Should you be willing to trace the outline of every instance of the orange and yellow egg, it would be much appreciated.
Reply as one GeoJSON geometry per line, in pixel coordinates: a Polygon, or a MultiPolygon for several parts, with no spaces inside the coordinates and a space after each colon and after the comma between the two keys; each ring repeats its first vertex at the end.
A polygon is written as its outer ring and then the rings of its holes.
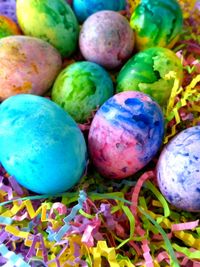
{"type": "Polygon", "coordinates": [[[11,19],[3,15],[0,15],[0,38],[1,38],[12,35],[20,35],[21,33],[20,29],[19,28],[15,22],[11,19]]]}

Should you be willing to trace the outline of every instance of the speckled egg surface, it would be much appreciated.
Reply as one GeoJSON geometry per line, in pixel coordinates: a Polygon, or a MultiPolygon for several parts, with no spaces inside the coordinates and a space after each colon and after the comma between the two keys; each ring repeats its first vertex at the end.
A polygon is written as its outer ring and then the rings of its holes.
{"type": "Polygon", "coordinates": [[[157,178],[159,187],[161,191],[168,201],[172,204],[178,208],[189,211],[200,211],[200,126],[195,126],[182,131],[173,138],[166,146],[163,150],[160,156],[157,166],[157,178]]]}
{"type": "Polygon", "coordinates": [[[182,11],[177,1],[175,0],[142,0],[133,13],[131,17],[130,22],[131,27],[135,30],[136,34],[136,47],[140,50],[156,46],[166,47],[170,48],[174,46],[174,45],[178,39],[181,32],[182,31],[183,21],[182,11]]]}
{"type": "Polygon", "coordinates": [[[63,110],[59,106],[47,99],[39,96],[27,95],[17,95],[5,100],[0,106],[0,161],[9,174],[14,176],[18,182],[26,188],[37,193],[46,194],[52,194],[66,191],[76,184],[82,176],[86,166],[86,146],[84,138],[81,132],[72,118],[63,110]]]}
{"type": "Polygon", "coordinates": [[[65,0],[45,0],[41,1],[29,0],[17,0],[17,16],[19,24],[23,32],[27,35],[37,37],[42,39],[48,42],[54,46],[60,52],[63,57],[67,57],[74,52],[77,46],[79,28],[77,20],[71,8],[65,0]]]}
{"type": "Polygon", "coordinates": [[[181,84],[183,76],[183,68],[180,60],[173,51],[166,48],[158,47],[154,47],[142,51],[133,56],[123,67],[119,73],[117,77],[117,90],[118,92],[130,90],[136,91],[140,91],[149,95],[155,99],[162,107],[166,106],[171,93],[171,91],[174,85],[175,78],[177,78],[181,84]]]}
{"type": "Polygon", "coordinates": [[[52,100],[58,104],[72,116],[76,121],[81,123],[85,122],[92,117],[92,112],[98,108],[101,105],[109,98],[113,95],[113,84],[111,79],[108,73],[100,66],[94,63],[90,62],[77,62],[72,64],[63,70],[58,76],[54,84],[52,92],[52,100]]]}
{"type": "Polygon", "coordinates": [[[76,16],[80,22],[82,22],[88,18],[91,15],[99,11],[104,10],[111,10],[116,11],[125,10],[126,4],[126,0],[83,0],[73,0],[73,9],[75,13],[76,16]]]}
{"type": "Polygon", "coordinates": [[[103,176],[120,179],[130,176],[145,166],[155,155],[160,147],[161,146],[164,132],[164,122],[163,115],[160,108],[157,103],[153,101],[150,97],[140,92],[127,91],[115,95],[105,102],[97,112],[92,122],[89,133],[89,139],[88,137],[90,155],[91,159],[98,170],[103,176]]]}
{"type": "Polygon", "coordinates": [[[62,64],[61,56],[55,48],[48,43],[40,39],[26,36],[11,36],[0,39],[0,101],[1,101],[13,95],[24,93],[29,93],[38,95],[42,95],[49,89],[61,68],[62,64]]]}
{"type": "Polygon", "coordinates": [[[128,23],[127,19],[118,13],[113,11],[100,11],[90,16],[84,23],[80,33],[79,42],[80,49],[84,57],[89,61],[91,61],[101,65],[109,69],[112,69],[120,66],[126,60],[131,56],[133,50],[134,44],[134,34],[128,23]]]}

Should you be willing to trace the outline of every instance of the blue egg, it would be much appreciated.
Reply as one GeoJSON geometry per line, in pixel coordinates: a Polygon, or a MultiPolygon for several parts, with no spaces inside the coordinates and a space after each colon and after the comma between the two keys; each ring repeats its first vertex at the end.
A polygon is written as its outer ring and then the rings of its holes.
{"type": "Polygon", "coordinates": [[[73,9],[77,18],[80,21],[78,22],[83,22],[91,15],[99,11],[104,10],[109,10],[116,11],[125,10],[126,4],[126,0],[74,0],[73,3],[73,9]]]}
{"type": "Polygon", "coordinates": [[[166,146],[163,150],[159,158],[157,166],[157,174],[158,184],[161,191],[168,201],[172,204],[178,208],[189,211],[200,212],[200,126],[196,126],[187,129],[181,132],[174,137],[166,146]]]}
{"type": "Polygon", "coordinates": [[[42,97],[31,95],[23,95],[23,94],[8,98],[0,106],[0,162],[10,175],[13,175],[21,185],[30,190],[40,194],[53,194],[63,192],[71,188],[79,181],[83,174],[86,166],[87,158],[87,152],[84,138],[80,130],[74,120],[62,109],[58,105],[47,99],[42,97]]]}

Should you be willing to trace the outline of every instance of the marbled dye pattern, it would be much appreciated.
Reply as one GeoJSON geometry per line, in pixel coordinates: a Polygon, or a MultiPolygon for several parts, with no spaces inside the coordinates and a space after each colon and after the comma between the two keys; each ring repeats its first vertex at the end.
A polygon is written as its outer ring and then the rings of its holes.
{"type": "Polygon", "coordinates": [[[66,191],[76,184],[83,174],[86,166],[87,159],[86,146],[84,138],[81,132],[72,118],[63,110],[57,105],[51,101],[42,97],[30,95],[19,95],[11,97],[3,102],[0,106],[0,162],[10,174],[14,176],[19,183],[25,187],[37,193],[46,194],[53,194],[66,191]]]}
{"type": "Polygon", "coordinates": [[[53,87],[52,94],[52,100],[58,104],[72,116],[77,122],[81,123],[85,122],[92,117],[92,112],[100,106],[109,98],[113,95],[113,84],[111,79],[108,73],[100,66],[94,63],[90,62],[77,62],[67,67],[60,73],[55,82],[53,87]]]}
{"type": "Polygon", "coordinates": [[[115,68],[121,65],[126,60],[131,56],[133,50],[134,44],[134,34],[128,23],[127,19],[118,13],[113,11],[101,11],[94,14],[87,19],[84,23],[80,34],[79,41],[80,49],[84,57],[89,61],[91,61],[110,69],[115,68]]]}
{"type": "Polygon", "coordinates": [[[12,35],[17,35],[21,34],[21,32],[17,25],[13,20],[8,17],[1,15],[0,16],[0,38],[1,38],[12,35]]]}
{"type": "Polygon", "coordinates": [[[14,0],[0,0],[0,14],[3,15],[4,15],[10,18],[16,22],[17,22],[16,13],[16,1],[14,0]]]}
{"type": "Polygon", "coordinates": [[[126,0],[83,0],[73,0],[73,9],[79,21],[82,22],[88,18],[91,15],[99,11],[104,10],[111,10],[116,11],[125,10],[126,4],[126,0]]]}
{"type": "Polygon", "coordinates": [[[166,47],[171,48],[176,42],[182,30],[183,20],[181,8],[176,0],[142,0],[133,13],[131,17],[130,24],[132,28],[136,31],[136,47],[140,50],[156,46],[166,47]]]}
{"type": "Polygon", "coordinates": [[[1,101],[13,95],[24,93],[27,93],[41,95],[45,93],[51,86],[61,68],[62,64],[61,56],[55,48],[48,43],[40,39],[32,37],[18,35],[20,36],[11,36],[0,39],[0,101],[1,101]]]}
{"type": "Polygon", "coordinates": [[[174,137],[166,146],[163,150],[160,156],[157,166],[157,177],[160,190],[169,202],[178,208],[189,211],[200,211],[200,126],[196,126],[187,129],[181,132],[174,137]]]}
{"type": "Polygon", "coordinates": [[[153,157],[157,152],[161,145],[164,132],[164,121],[162,113],[157,103],[153,101],[150,97],[140,92],[127,91],[115,95],[104,103],[98,111],[93,119],[89,133],[89,145],[90,157],[100,173],[107,177],[120,179],[132,175],[146,165],[153,157]]]}
{"type": "Polygon", "coordinates": [[[183,76],[183,68],[180,59],[176,56],[174,52],[166,48],[154,47],[155,48],[150,48],[140,52],[131,58],[124,66],[119,73],[117,79],[117,90],[118,92],[131,90],[136,91],[140,91],[153,97],[160,105],[164,107],[166,106],[171,93],[171,90],[174,84],[174,77],[178,78],[181,84],[183,76]]]}
{"type": "Polygon", "coordinates": [[[58,0],[54,1],[50,0],[37,1],[33,0],[17,0],[17,16],[19,24],[23,32],[27,35],[37,37],[42,39],[48,42],[58,49],[62,56],[66,57],[73,53],[76,49],[78,40],[79,28],[77,20],[72,10],[65,0],[58,0]]]}

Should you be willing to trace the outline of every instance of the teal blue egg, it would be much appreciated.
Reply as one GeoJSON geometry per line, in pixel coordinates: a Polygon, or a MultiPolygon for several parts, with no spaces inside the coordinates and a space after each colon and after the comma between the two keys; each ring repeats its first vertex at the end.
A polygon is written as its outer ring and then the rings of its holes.
{"type": "Polygon", "coordinates": [[[72,6],[76,16],[79,21],[79,22],[83,22],[91,15],[99,11],[105,10],[109,10],[116,11],[125,10],[126,6],[126,0],[73,0],[73,4],[72,6]]]}
{"type": "Polygon", "coordinates": [[[4,101],[0,106],[0,162],[9,174],[13,176],[21,185],[30,190],[40,194],[53,194],[66,191],[74,186],[80,179],[85,171],[87,159],[87,154],[85,140],[80,130],[74,120],[62,109],[58,105],[47,99],[39,96],[21,94],[16,96],[11,97],[4,101]]]}

